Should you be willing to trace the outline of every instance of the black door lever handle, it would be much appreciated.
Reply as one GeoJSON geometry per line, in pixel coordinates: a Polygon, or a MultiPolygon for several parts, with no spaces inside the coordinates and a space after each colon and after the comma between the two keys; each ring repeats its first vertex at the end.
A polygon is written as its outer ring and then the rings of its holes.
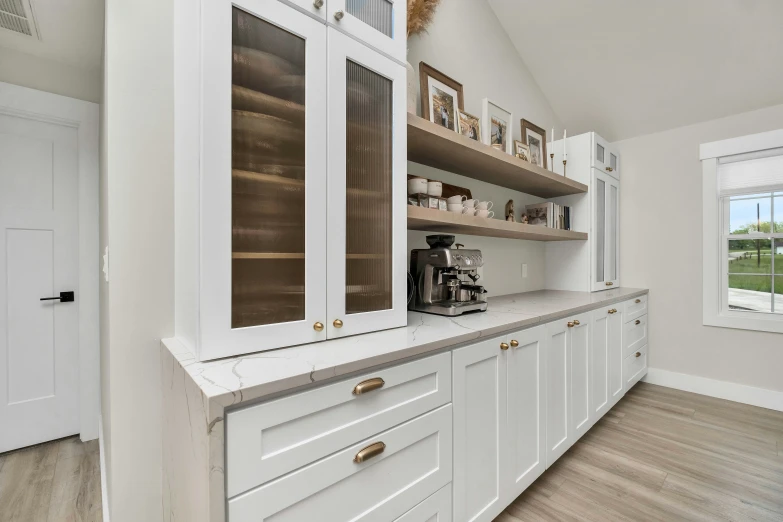
{"type": "Polygon", "coordinates": [[[64,292],[60,292],[60,295],[58,297],[54,297],[40,298],[41,301],[55,300],[59,300],[61,302],[75,302],[75,291],[66,291],[64,292]]]}

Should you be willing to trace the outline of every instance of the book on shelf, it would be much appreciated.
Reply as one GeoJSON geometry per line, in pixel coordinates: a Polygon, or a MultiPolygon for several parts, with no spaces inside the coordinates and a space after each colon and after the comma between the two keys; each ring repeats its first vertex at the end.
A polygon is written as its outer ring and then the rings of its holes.
{"type": "Polygon", "coordinates": [[[545,226],[551,228],[563,230],[572,230],[571,213],[571,207],[565,206],[550,202],[546,202],[526,206],[526,211],[528,218],[528,224],[538,226],[545,226]]]}

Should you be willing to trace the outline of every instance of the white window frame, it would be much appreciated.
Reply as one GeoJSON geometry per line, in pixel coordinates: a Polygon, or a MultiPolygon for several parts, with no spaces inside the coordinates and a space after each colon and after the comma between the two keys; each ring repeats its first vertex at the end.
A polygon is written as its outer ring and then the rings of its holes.
{"type": "MultiPolygon", "coordinates": [[[[783,147],[783,129],[763,133],[704,144],[700,147],[703,175],[703,325],[759,331],[783,333],[783,314],[771,314],[747,311],[729,310],[727,302],[728,296],[728,240],[735,237],[728,234],[728,221],[727,202],[722,202],[718,190],[718,160],[722,157],[761,151],[783,147]]],[[[740,237],[744,239],[767,239],[771,237],[783,238],[783,234],[751,234],[740,237]]],[[[765,189],[755,189],[755,194],[776,191],[765,189]]]]}

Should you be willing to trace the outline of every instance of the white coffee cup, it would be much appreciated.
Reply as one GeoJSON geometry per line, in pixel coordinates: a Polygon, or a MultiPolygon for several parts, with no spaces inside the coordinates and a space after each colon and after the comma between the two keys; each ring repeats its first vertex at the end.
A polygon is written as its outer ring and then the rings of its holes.
{"type": "Polygon", "coordinates": [[[442,196],[442,182],[438,181],[429,181],[427,184],[427,194],[431,196],[438,197],[442,196]]]}
{"type": "Polygon", "coordinates": [[[424,178],[414,178],[407,181],[408,192],[409,195],[416,194],[426,194],[428,187],[428,180],[424,178]]]}
{"type": "Polygon", "coordinates": [[[464,207],[460,204],[448,204],[448,211],[450,212],[459,213],[463,213],[464,207]]]}
{"type": "Polygon", "coordinates": [[[476,209],[471,207],[463,207],[463,214],[466,215],[472,216],[475,215],[476,211],[476,209]]]}
{"type": "Polygon", "coordinates": [[[449,204],[458,204],[461,206],[466,199],[467,201],[467,197],[463,195],[457,195],[447,198],[448,205],[449,204]]]}
{"type": "Polygon", "coordinates": [[[480,210],[491,210],[493,206],[493,202],[489,201],[482,201],[477,204],[477,208],[480,210]]]}
{"type": "Polygon", "coordinates": [[[481,209],[476,211],[476,216],[486,218],[491,218],[494,216],[494,212],[489,210],[481,209]]]}
{"type": "Polygon", "coordinates": [[[474,208],[476,203],[476,200],[474,199],[468,199],[464,201],[463,204],[466,208],[474,208]]]}

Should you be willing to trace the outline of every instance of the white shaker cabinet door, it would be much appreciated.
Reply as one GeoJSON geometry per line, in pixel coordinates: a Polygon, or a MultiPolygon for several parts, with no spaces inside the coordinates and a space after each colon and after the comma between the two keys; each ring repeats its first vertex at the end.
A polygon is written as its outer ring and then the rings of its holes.
{"type": "Polygon", "coordinates": [[[609,317],[609,321],[607,326],[608,358],[608,379],[610,408],[616,404],[624,394],[623,369],[624,356],[623,351],[623,332],[625,320],[625,307],[621,304],[616,304],[612,309],[616,311],[609,317]]]}
{"type": "Polygon", "coordinates": [[[452,522],[452,507],[451,484],[450,483],[393,522],[452,522]]]}
{"type": "Polygon", "coordinates": [[[589,348],[590,378],[590,425],[596,422],[611,408],[609,385],[609,352],[610,320],[616,313],[616,309],[610,306],[591,311],[592,329],[592,341],[589,348]]]}
{"type": "Polygon", "coordinates": [[[507,416],[505,352],[500,345],[508,346],[504,338],[494,338],[455,350],[453,354],[454,460],[453,494],[454,492],[454,522],[489,522],[502,511],[505,505],[502,493],[504,476],[503,469],[507,457],[504,453],[507,416]]]}
{"type": "Polygon", "coordinates": [[[328,31],[329,91],[329,165],[326,261],[328,271],[327,292],[327,338],[335,338],[406,325],[407,319],[407,245],[406,174],[407,158],[406,68],[330,27],[328,31]]]}
{"type": "Polygon", "coordinates": [[[570,374],[569,326],[570,321],[566,319],[560,319],[547,325],[546,357],[547,361],[546,386],[547,412],[546,418],[547,430],[547,469],[571,446],[571,416],[569,407],[571,383],[570,374]]]}
{"type": "Polygon", "coordinates": [[[571,444],[580,438],[590,427],[590,367],[589,354],[591,325],[590,320],[590,315],[586,313],[571,318],[574,325],[570,330],[569,334],[571,365],[571,385],[570,402],[571,424],[573,431],[573,436],[571,444]]]}
{"type": "Polygon", "coordinates": [[[510,347],[507,354],[508,451],[504,452],[507,456],[509,475],[504,481],[507,491],[504,504],[510,502],[525,490],[546,468],[546,387],[546,326],[540,326],[508,335],[510,347]]]}
{"type": "Polygon", "coordinates": [[[402,62],[406,60],[407,45],[406,32],[406,12],[407,2],[402,0],[328,0],[328,13],[326,19],[330,24],[350,34],[370,46],[402,62]]]}
{"type": "Polygon", "coordinates": [[[593,169],[591,195],[593,204],[592,231],[590,237],[592,255],[591,260],[591,271],[592,291],[599,291],[618,287],[620,285],[619,246],[620,223],[619,218],[620,192],[620,181],[598,169],[593,169]]]}

